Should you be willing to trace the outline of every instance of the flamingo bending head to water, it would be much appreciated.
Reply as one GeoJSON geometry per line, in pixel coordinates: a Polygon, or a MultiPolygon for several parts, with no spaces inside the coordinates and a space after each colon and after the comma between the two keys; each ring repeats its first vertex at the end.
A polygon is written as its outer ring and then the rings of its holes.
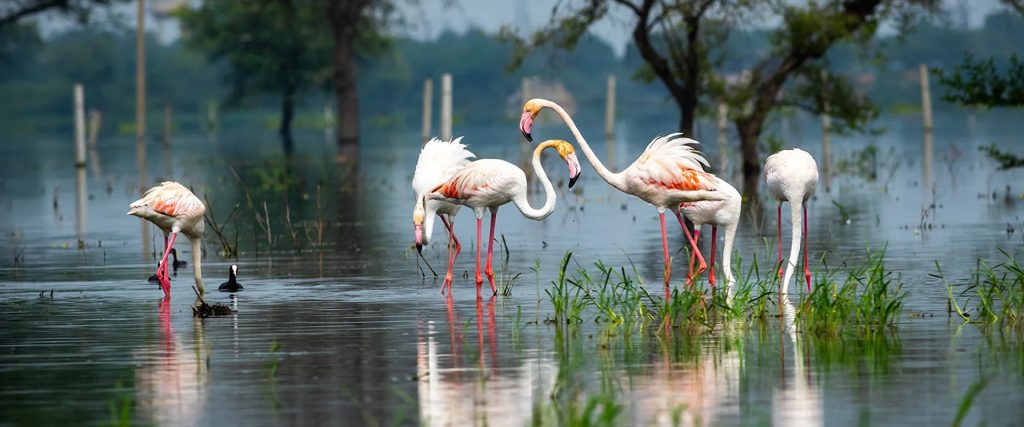
{"type": "MultiPolygon", "coordinates": [[[[480,264],[480,252],[482,228],[482,219],[486,208],[491,212],[490,232],[485,271],[493,294],[497,293],[492,266],[494,234],[497,211],[500,206],[512,202],[526,218],[539,221],[550,215],[555,210],[556,196],[553,186],[542,167],[540,159],[541,153],[548,148],[553,148],[568,165],[569,173],[569,188],[573,186],[579,177],[581,170],[572,144],[561,140],[548,140],[538,145],[533,153],[532,164],[536,176],[544,188],[546,197],[544,205],[539,210],[532,207],[527,198],[527,183],[524,171],[511,163],[496,159],[483,159],[472,162],[459,171],[446,182],[438,186],[425,196],[426,200],[440,200],[473,208],[477,221],[476,272],[475,280],[479,297],[482,283],[480,264]]],[[[450,281],[446,281],[446,285],[450,287],[450,281]]]]}
{"type": "Polygon", "coordinates": [[[520,132],[532,142],[532,123],[542,109],[548,108],[556,112],[571,131],[584,154],[599,176],[619,191],[636,196],[656,207],[660,216],[663,252],[665,263],[664,276],[667,295],[670,278],[670,261],[664,215],[666,208],[676,214],[680,203],[707,200],[725,200],[726,198],[716,186],[718,182],[712,174],[705,173],[702,166],[709,165],[702,155],[692,148],[699,142],[675,133],[655,138],[635,162],[621,172],[615,173],[607,169],[597,157],[580,132],[567,112],[558,104],[548,100],[536,98],[527,101],[524,105],[520,123],[520,132]]]}
{"type": "Polygon", "coordinates": [[[413,219],[416,246],[418,251],[422,251],[422,247],[431,239],[435,216],[439,216],[449,235],[448,269],[442,287],[442,291],[452,283],[454,261],[461,250],[461,246],[454,232],[453,221],[461,205],[441,200],[426,200],[424,196],[432,190],[450,179],[476,156],[461,143],[462,136],[451,141],[444,141],[434,138],[427,142],[421,150],[417,163],[412,183],[416,196],[413,219]]]}
{"type": "Polygon", "coordinates": [[[159,184],[146,191],[142,198],[132,203],[127,214],[142,218],[156,225],[169,237],[165,244],[164,252],[157,270],[158,281],[166,297],[170,297],[170,281],[168,273],[168,257],[178,233],[184,233],[192,243],[193,268],[195,283],[200,295],[204,294],[204,289],[201,272],[201,241],[205,228],[204,220],[205,206],[189,189],[176,182],[168,181],[159,184]]]}
{"type": "Polygon", "coordinates": [[[693,276],[693,258],[690,262],[691,275],[690,282],[704,272],[704,261],[697,245],[701,225],[710,224],[712,228],[709,282],[713,288],[716,283],[714,268],[717,236],[717,230],[720,225],[724,228],[725,238],[722,250],[722,265],[726,280],[727,290],[727,296],[731,296],[734,279],[731,269],[731,253],[738,224],[741,214],[742,197],[738,191],[731,185],[715,176],[715,186],[726,196],[726,200],[716,201],[703,201],[684,203],[680,205],[681,215],[676,214],[679,222],[691,244],[692,252],[698,259],[701,265],[698,269],[696,276],[693,276]],[[694,232],[691,236],[683,221],[683,215],[690,219],[694,226],[694,232]]]}
{"type": "Polygon", "coordinates": [[[782,202],[787,201],[791,204],[792,226],[792,238],[790,254],[785,270],[785,276],[780,286],[783,295],[788,294],[788,287],[799,255],[801,235],[804,239],[804,272],[808,291],[811,291],[811,276],[808,263],[806,203],[816,189],[818,174],[816,162],[811,155],[801,149],[791,149],[777,152],[766,159],[764,171],[766,182],[771,193],[778,202],[777,215],[779,276],[782,276],[781,211],[782,202]],[[801,234],[801,224],[803,229],[801,234]]]}

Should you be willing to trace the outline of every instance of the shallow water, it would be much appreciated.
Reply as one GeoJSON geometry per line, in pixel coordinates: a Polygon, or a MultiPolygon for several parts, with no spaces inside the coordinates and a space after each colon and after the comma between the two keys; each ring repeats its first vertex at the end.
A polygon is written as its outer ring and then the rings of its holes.
{"type": "MultiPolygon", "coordinates": [[[[237,203],[239,220],[225,226],[230,241],[237,232],[243,253],[237,261],[220,256],[221,244],[208,227],[203,265],[208,291],[226,279],[229,264],[238,263],[244,291],[236,296],[211,291],[206,298],[234,306],[237,315],[199,320],[192,317],[191,264],[174,277],[170,302],[145,278],[152,273],[160,234],[123,213],[138,194],[134,144],[127,136],[105,138],[80,178],[71,165],[70,141],[62,135],[19,137],[0,146],[0,255],[0,424],[49,423],[110,424],[125,416],[134,423],[155,424],[524,425],[607,399],[620,407],[615,424],[777,424],[782,425],[951,423],[970,386],[984,383],[963,419],[964,424],[1014,425],[1024,418],[1024,357],[1019,332],[993,332],[946,317],[946,284],[929,276],[938,260],[949,282],[961,287],[978,257],[998,263],[1001,249],[1020,257],[1024,240],[1020,171],[997,172],[975,147],[1019,135],[1024,125],[996,115],[937,119],[934,193],[922,186],[919,125],[912,119],[889,119],[882,137],[833,138],[836,163],[854,158],[869,142],[879,146],[876,161],[835,176],[830,193],[821,186],[810,208],[810,253],[832,266],[863,260],[865,248],[887,249],[887,266],[898,274],[908,295],[897,332],[882,337],[823,339],[791,327],[782,316],[765,324],[695,336],[646,330],[629,333],[592,322],[564,329],[545,322],[553,313],[544,291],[567,250],[582,267],[599,260],[610,266],[635,266],[653,293],[660,290],[661,248],[656,210],[609,189],[588,166],[574,191],[565,190],[561,162],[545,162],[560,192],[557,211],[542,223],[525,220],[511,206],[500,210],[498,228],[511,250],[507,271],[522,274],[510,297],[477,300],[472,279],[475,224],[467,209],[455,221],[463,246],[452,300],[439,296],[437,281],[410,249],[411,177],[419,140],[413,131],[368,130],[358,170],[350,173],[332,163],[333,148],[316,132],[299,133],[297,159],[285,163],[270,132],[229,125],[215,135],[187,133],[175,137],[170,151],[150,143],[146,182],[172,177],[209,196],[216,219],[223,222],[237,203]],[[252,217],[267,203],[274,247],[252,217]],[[85,183],[81,208],[77,208],[76,187],[85,183]]],[[[744,215],[735,250],[745,266],[754,258],[774,260],[774,208],[761,215],[744,215]]],[[[518,159],[522,150],[513,126],[466,130],[466,141],[479,156],[518,159]]],[[[645,123],[622,123],[613,147],[595,140],[595,151],[619,169],[637,156],[650,138],[645,123]]],[[[820,140],[813,120],[795,121],[780,137],[817,155],[820,140]]],[[[446,257],[440,223],[424,255],[441,275],[446,257]]],[[[568,137],[560,126],[542,124],[534,131],[539,138],[568,137]]],[[[678,287],[686,264],[678,252],[673,267],[678,287]]],[[[672,250],[681,248],[681,234],[672,226],[672,250]]],[[[712,160],[718,158],[711,133],[705,148],[712,160]]],[[[192,262],[188,244],[178,243],[182,258],[192,262]]]]}

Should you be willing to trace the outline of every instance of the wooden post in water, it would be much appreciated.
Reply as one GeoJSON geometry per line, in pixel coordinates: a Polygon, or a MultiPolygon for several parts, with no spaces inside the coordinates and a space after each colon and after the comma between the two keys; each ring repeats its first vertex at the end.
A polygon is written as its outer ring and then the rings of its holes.
{"type": "Polygon", "coordinates": [[[923,187],[927,188],[931,187],[932,167],[933,127],[930,88],[928,72],[928,67],[924,64],[920,64],[919,69],[920,82],[921,86],[922,112],[924,130],[923,153],[923,187]]]}
{"type": "Polygon", "coordinates": [[[85,114],[84,109],[84,89],[82,84],[75,84],[73,90],[74,114],[75,138],[75,168],[84,168],[86,165],[85,114]]]}
{"type": "Polygon", "coordinates": [[[606,89],[607,93],[606,100],[606,116],[605,114],[606,126],[605,130],[607,139],[613,137],[614,133],[615,118],[616,98],[616,76],[612,74],[607,76],[607,85],[606,89]]]}
{"type": "MultiPolygon", "coordinates": [[[[831,141],[830,136],[831,122],[830,107],[826,99],[823,106],[823,113],[821,117],[822,129],[822,147],[823,169],[825,188],[826,192],[830,192],[831,186],[831,141]]],[[[827,71],[822,70],[821,74],[823,82],[827,82],[828,78],[827,71]]]]}
{"type": "Polygon", "coordinates": [[[424,80],[423,97],[422,137],[424,144],[431,138],[432,117],[433,79],[428,78],[424,80]]]}
{"type": "Polygon", "coordinates": [[[441,139],[448,141],[452,139],[452,76],[448,73],[443,73],[441,83],[441,102],[440,123],[441,139]]]}
{"type": "Polygon", "coordinates": [[[717,118],[717,122],[719,158],[719,167],[716,172],[722,175],[726,175],[729,167],[729,162],[727,136],[728,124],[728,105],[721,100],[718,105],[717,118]]]}
{"type": "Polygon", "coordinates": [[[170,140],[172,121],[172,108],[169,104],[165,104],[163,111],[163,132],[162,139],[163,145],[165,149],[170,148],[170,140]]]}
{"type": "Polygon", "coordinates": [[[102,119],[102,113],[98,110],[94,109],[90,109],[89,114],[89,119],[88,134],[89,132],[88,145],[90,150],[96,150],[98,138],[98,133],[101,127],[102,119]]]}
{"type": "MultiPolygon", "coordinates": [[[[135,126],[137,167],[139,175],[139,191],[141,195],[146,189],[148,179],[146,171],[146,147],[145,140],[146,120],[145,37],[145,0],[136,0],[137,5],[136,38],[136,103],[135,126]]],[[[147,263],[151,260],[150,245],[150,238],[145,220],[140,219],[140,228],[143,258],[147,263]]]]}

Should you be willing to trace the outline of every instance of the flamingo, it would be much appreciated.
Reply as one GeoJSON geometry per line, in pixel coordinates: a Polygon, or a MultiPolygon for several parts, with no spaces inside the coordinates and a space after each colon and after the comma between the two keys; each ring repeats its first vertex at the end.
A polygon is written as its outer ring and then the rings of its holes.
{"type": "MultiPolygon", "coordinates": [[[[485,208],[491,211],[490,233],[485,270],[493,295],[497,293],[492,266],[494,234],[497,211],[500,206],[512,202],[526,218],[541,221],[554,211],[556,200],[554,189],[541,164],[540,158],[542,151],[553,147],[567,164],[569,171],[569,188],[573,186],[579,177],[581,170],[572,144],[561,140],[548,140],[538,145],[533,153],[532,164],[535,174],[544,187],[546,197],[544,205],[539,210],[532,207],[527,198],[527,183],[524,171],[511,163],[496,159],[482,159],[470,163],[444,183],[436,187],[424,197],[428,200],[442,200],[447,202],[466,206],[473,209],[477,223],[476,268],[475,281],[479,298],[482,281],[480,266],[480,252],[482,228],[482,220],[485,208]]],[[[450,292],[450,280],[447,284],[450,292]]]]}
{"type": "MultiPolygon", "coordinates": [[[[697,273],[698,278],[706,267],[702,256],[697,245],[699,238],[700,227],[704,224],[710,224],[712,232],[709,282],[713,288],[716,283],[714,272],[715,256],[715,247],[717,240],[717,227],[722,226],[726,235],[722,252],[722,264],[727,286],[727,295],[731,295],[734,279],[731,270],[731,252],[741,212],[742,199],[740,193],[731,185],[715,176],[715,186],[727,199],[720,201],[703,201],[684,203],[680,205],[681,214],[677,213],[677,217],[691,245],[694,254],[701,261],[697,273]],[[690,219],[694,226],[694,232],[692,238],[683,221],[683,215],[690,219]]],[[[691,257],[690,267],[692,276],[693,262],[691,257]]]]}
{"type": "Polygon", "coordinates": [[[792,238],[790,254],[781,286],[783,295],[787,295],[789,283],[799,255],[801,235],[801,225],[803,226],[804,250],[804,271],[808,292],[811,288],[811,276],[808,263],[807,244],[807,223],[806,202],[815,191],[818,178],[817,166],[813,157],[805,151],[798,149],[791,149],[777,152],[766,159],[764,173],[769,190],[778,202],[777,215],[779,276],[782,276],[781,207],[784,200],[791,204],[792,224],[792,238]]]}
{"type": "Polygon", "coordinates": [[[237,265],[232,264],[229,269],[229,277],[228,281],[224,282],[219,286],[218,290],[222,292],[237,292],[242,290],[245,288],[237,282],[237,265]]]}
{"type": "Polygon", "coordinates": [[[165,243],[165,249],[157,270],[158,281],[166,297],[170,298],[170,283],[167,260],[178,233],[184,233],[192,243],[193,268],[195,283],[200,295],[204,294],[204,289],[201,272],[201,241],[205,227],[203,218],[206,210],[205,205],[187,188],[176,182],[165,181],[147,190],[142,198],[132,203],[127,214],[139,217],[151,222],[161,229],[169,239],[165,243]]]}
{"type": "Polygon", "coordinates": [[[524,105],[520,123],[520,130],[527,140],[532,141],[531,130],[533,121],[543,108],[549,108],[556,112],[570,129],[588,160],[602,179],[618,190],[638,197],[656,207],[660,217],[663,252],[665,265],[664,277],[667,294],[670,280],[670,263],[664,214],[666,209],[676,213],[680,203],[707,200],[725,200],[725,196],[715,186],[717,182],[712,174],[703,172],[702,165],[708,165],[707,161],[690,146],[699,143],[675,133],[655,138],[636,161],[621,172],[615,173],[608,170],[598,158],[585,140],[569,115],[561,106],[549,100],[536,98],[527,101],[524,105]]]}
{"type": "Polygon", "coordinates": [[[417,163],[412,183],[416,196],[413,218],[417,251],[422,252],[422,247],[428,243],[432,235],[435,214],[439,216],[449,235],[448,271],[442,284],[442,291],[452,283],[454,261],[461,250],[461,246],[454,232],[453,223],[454,218],[461,206],[441,200],[424,200],[424,196],[438,186],[451,179],[453,175],[470,163],[470,159],[475,158],[474,154],[467,150],[460,137],[450,141],[443,141],[434,137],[425,144],[420,153],[417,163]]]}

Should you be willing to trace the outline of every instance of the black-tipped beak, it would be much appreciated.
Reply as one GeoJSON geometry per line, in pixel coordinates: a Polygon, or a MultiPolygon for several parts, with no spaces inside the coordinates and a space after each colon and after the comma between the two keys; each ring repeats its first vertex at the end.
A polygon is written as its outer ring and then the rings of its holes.
{"type": "Polygon", "coordinates": [[[422,250],[423,246],[422,244],[415,244],[416,248],[419,254],[422,254],[422,250]]]}
{"type": "Polygon", "coordinates": [[[570,188],[572,188],[577,181],[579,177],[579,175],[577,175],[570,178],[568,186],[570,188]]]}
{"type": "Polygon", "coordinates": [[[524,111],[522,114],[519,128],[522,134],[529,142],[533,141],[531,133],[533,119],[533,115],[528,111],[524,111]]]}

